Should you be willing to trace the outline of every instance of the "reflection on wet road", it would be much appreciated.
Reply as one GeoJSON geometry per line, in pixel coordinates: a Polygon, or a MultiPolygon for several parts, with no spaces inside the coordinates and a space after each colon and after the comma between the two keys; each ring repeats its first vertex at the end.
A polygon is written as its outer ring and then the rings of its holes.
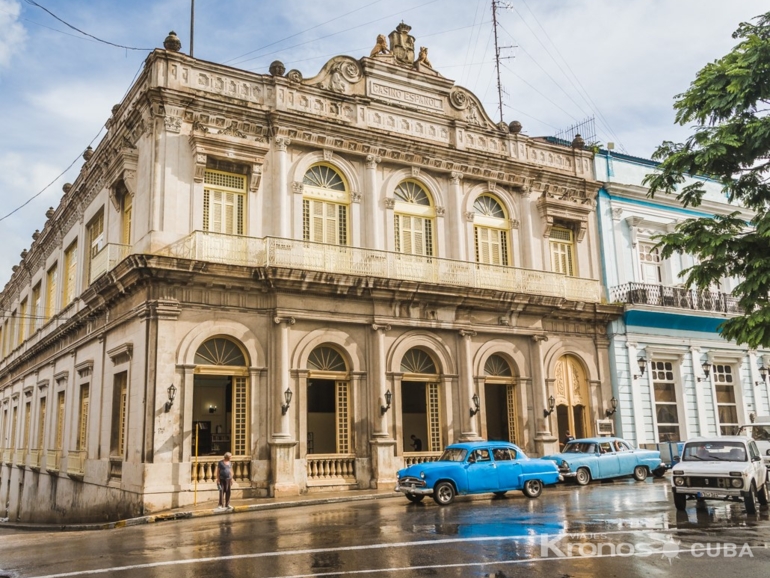
{"type": "Polygon", "coordinates": [[[585,487],[567,486],[546,489],[540,499],[530,500],[515,492],[503,498],[459,498],[455,504],[441,509],[430,501],[412,505],[402,498],[298,508],[171,522],[109,531],[65,533],[23,533],[0,530],[0,577],[137,576],[213,576],[294,578],[316,576],[465,576],[591,576],[609,572],[626,578],[656,576],[689,576],[699,572],[718,573],[721,565],[734,571],[739,563],[742,576],[766,575],[763,565],[770,559],[770,519],[766,510],[750,518],[740,503],[713,503],[678,514],[673,507],[666,479],[639,483],[624,481],[585,487]]]}

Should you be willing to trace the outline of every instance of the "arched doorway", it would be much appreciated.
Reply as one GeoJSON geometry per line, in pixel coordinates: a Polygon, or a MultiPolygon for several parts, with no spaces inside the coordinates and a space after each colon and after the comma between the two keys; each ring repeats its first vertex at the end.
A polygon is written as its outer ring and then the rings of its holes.
{"type": "Polygon", "coordinates": [[[405,452],[419,453],[424,452],[439,452],[443,450],[442,427],[440,405],[440,396],[439,377],[436,363],[426,351],[418,348],[412,348],[405,353],[402,359],[400,368],[403,373],[401,384],[401,409],[403,448],[405,452]]]}
{"type": "Polygon", "coordinates": [[[563,441],[568,431],[576,438],[589,437],[591,428],[587,418],[589,398],[586,375],[581,362],[577,357],[570,355],[564,355],[557,361],[555,369],[554,397],[555,397],[559,440],[563,441]]]}
{"type": "Polygon", "coordinates": [[[347,363],[338,350],[328,346],[318,346],[308,356],[307,407],[306,423],[307,429],[307,486],[350,485],[356,483],[355,468],[355,457],[351,434],[351,413],[350,378],[347,363]]]}
{"type": "Polygon", "coordinates": [[[515,381],[511,366],[502,356],[495,354],[489,357],[485,363],[484,369],[485,379],[484,386],[486,435],[488,440],[517,442],[516,419],[517,414],[515,399],[515,381]]]}
{"type": "Polygon", "coordinates": [[[245,354],[238,344],[226,337],[214,337],[203,343],[196,351],[193,390],[193,430],[191,456],[220,456],[227,452],[232,452],[234,458],[250,458],[249,429],[250,424],[248,363],[245,354]]]}

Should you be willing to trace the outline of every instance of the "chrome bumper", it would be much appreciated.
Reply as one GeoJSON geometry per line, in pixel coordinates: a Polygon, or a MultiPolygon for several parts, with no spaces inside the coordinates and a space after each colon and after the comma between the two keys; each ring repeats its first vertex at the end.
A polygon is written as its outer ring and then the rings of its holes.
{"type": "Polygon", "coordinates": [[[409,485],[402,486],[397,484],[394,489],[395,491],[400,492],[405,494],[424,495],[433,495],[433,488],[422,488],[409,485]]]}

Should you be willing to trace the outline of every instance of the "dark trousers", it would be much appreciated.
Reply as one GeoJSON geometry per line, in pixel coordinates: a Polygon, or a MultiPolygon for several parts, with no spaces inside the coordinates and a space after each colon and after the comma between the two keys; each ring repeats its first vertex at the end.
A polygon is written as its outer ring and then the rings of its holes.
{"type": "Polygon", "coordinates": [[[231,494],[232,479],[219,479],[219,506],[229,506],[231,494]],[[224,497],[224,503],[222,502],[224,497]]]}

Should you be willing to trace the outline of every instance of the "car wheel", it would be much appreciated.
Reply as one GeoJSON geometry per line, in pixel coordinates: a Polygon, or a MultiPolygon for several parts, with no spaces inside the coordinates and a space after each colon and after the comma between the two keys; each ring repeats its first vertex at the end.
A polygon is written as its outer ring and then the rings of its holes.
{"type": "Polygon", "coordinates": [[[752,482],[750,490],[744,494],[744,504],[748,515],[756,515],[756,495],[757,493],[755,484],[752,482]]]}
{"type": "Polygon", "coordinates": [[[543,489],[543,485],[541,481],[537,479],[526,480],[522,490],[525,496],[532,499],[539,497],[543,489]]]}
{"type": "Polygon", "coordinates": [[[644,481],[648,475],[646,466],[636,466],[633,471],[633,476],[636,481],[644,481]]]}
{"type": "Polygon", "coordinates": [[[423,501],[424,497],[424,495],[418,494],[405,494],[407,499],[411,502],[414,503],[419,503],[423,501]]]}
{"type": "Polygon", "coordinates": [[[497,492],[493,492],[495,496],[500,498],[505,496],[507,492],[505,491],[495,491],[497,492]]]}
{"type": "Polygon", "coordinates": [[[652,473],[655,478],[661,478],[665,476],[666,470],[665,468],[658,468],[652,471],[652,473]]]}
{"type": "Polygon", "coordinates": [[[757,492],[757,498],[761,506],[767,506],[770,500],[769,501],[770,496],[768,494],[768,484],[766,483],[762,485],[761,490],[757,492]]]}
{"type": "Polygon", "coordinates": [[[433,498],[437,504],[443,506],[451,504],[455,497],[455,489],[451,483],[445,481],[437,484],[434,489],[433,498]]]}
{"type": "Polygon", "coordinates": [[[575,478],[576,483],[581,486],[585,486],[590,482],[591,478],[590,471],[586,468],[579,468],[576,473],[575,478]]]}
{"type": "Polygon", "coordinates": [[[675,508],[679,511],[683,511],[686,510],[686,504],[687,498],[685,494],[674,493],[673,495],[675,508]]]}

